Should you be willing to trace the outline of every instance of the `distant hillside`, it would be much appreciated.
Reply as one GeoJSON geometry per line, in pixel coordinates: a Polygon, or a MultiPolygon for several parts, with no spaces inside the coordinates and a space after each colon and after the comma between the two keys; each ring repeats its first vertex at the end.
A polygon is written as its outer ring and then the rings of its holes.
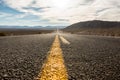
{"type": "Polygon", "coordinates": [[[93,21],[89,21],[76,23],[69,26],[63,29],[65,31],[71,32],[72,33],[87,34],[100,35],[115,36],[120,36],[120,22],[105,21],[95,20],[93,21]]]}
{"type": "Polygon", "coordinates": [[[69,30],[74,29],[79,29],[92,28],[120,28],[120,22],[115,22],[103,21],[96,20],[92,21],[89,21],[76,23],[69,26],[64,29],[66,30],[71,29],[69,30]]]}

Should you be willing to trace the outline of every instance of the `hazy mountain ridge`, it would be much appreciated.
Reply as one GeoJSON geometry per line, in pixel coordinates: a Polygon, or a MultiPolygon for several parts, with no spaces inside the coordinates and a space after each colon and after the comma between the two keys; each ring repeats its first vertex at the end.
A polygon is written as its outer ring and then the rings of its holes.
{"type": "Polygon", "coordinates": [[[115,36],[116,36],[120,35],[120,22],[111,21],[107,21],[93,20],[94,21],[89,21],[76,23],[69,26],[63,29],[65,31],[67,31],[73,33],[87,34],[100,35],[105,35],[112,36],[110,35],[115,36]]]}
{"type": "Polygon", "coordinates": [[[0,36],[4,36],[15,35],[22,35],[35,34],[41,34],[50,33],[57,29],[57,28],[62,29],[66,27],[64,26],[43,26],[45,27],[41,26],[0,26],[0,36]]]}
{"type": "Polygon", "coordinates": [[[0,25],[0,30],[7,30],[5,29],[10,30],[18,30],[16,29],[20,30],[31,29],[35,30],[37,29],[41,29],[50,30],[48,29],[52,30],[53,28],[53,30],[58,28],[61,29],[66,27],[64,26],[43,26],[45,27],[41,26],[10,26],[4,25],[0,25]]]}
{"type": "Polygon", "coordinates": [[[38,26],[31,27],[27,26],[0,26],[0,36],[9,36],[13,35],[11,36],[16,35],[23,35],[36,34],[44,34],[42,33],[46,34],[44,33],[50,33],[54,31],[54,29],[57,29],[55,28],[48,27],[50,28],[46,27],[38,26]]]}

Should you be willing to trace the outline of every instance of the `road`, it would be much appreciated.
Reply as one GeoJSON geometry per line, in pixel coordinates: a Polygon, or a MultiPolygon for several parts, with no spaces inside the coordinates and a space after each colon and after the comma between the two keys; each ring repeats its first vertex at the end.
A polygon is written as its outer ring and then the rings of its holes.
{"type": "Polygon", "coordinates": [[[39,73],[45,58],[46,58],[47,52],[48,54],[49,49],[51,46],[54,39],[55,34],[44,34],[42,35],[34,35],[24,36],[12,37],[8,37],[0,38],[0,80],[33,80],[39,73]]]}
{"type": "MultiPolygon", "coordinates": [[[[55,55],[61,55],[60,59],[55,59],[56,62],[56,60],[60,60],[61,65],[57,67],[65,66],[67,67],[62,69],[65,69],[60,73],[65,73],[62,75],[68,75],[68,78],[63,80],[68,80],[66,79],[73,80],[120,80],[120,38],[107,37],[95,36],[80,35],[64,33],[61,33],[58,35],[59,37],[60,42],[58,41],[56,45],[60,44],[60,47],[56,47],[59,49],[57,50],[63,50],[58,52],[58,54],[56,54],[52,55],[56,58],[58,57],[55,55]],[[67,72],[66,74],[65,70],[66,68],[67,72]]],[[[50,34],[28,35],[21,36],[5,37],[1,37],[0,40],[0,80],[37,80],[35,79],[46,80],[44,79],[38,79],[39,74],[43,74],[44,66],[50,64],[49,61],[49,55],[55,53],[52,48],[51,48],[54,43],[56,33],[52,33],[50,34]],[[48,59],[48,62],[45,60],[48,59]]]]}

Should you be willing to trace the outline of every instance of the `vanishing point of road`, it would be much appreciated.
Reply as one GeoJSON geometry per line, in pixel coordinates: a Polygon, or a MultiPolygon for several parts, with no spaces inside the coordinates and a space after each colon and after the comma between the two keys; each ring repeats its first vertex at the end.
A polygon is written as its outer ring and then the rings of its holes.
{"type": "Polygon", "coordinates": [[[100,36],[80,35],[65,33],[51,33],[49,34],[29,35],[20,36],[16,36],[0,37],[0,80],[120,80],[120,38],[100,36]]]}

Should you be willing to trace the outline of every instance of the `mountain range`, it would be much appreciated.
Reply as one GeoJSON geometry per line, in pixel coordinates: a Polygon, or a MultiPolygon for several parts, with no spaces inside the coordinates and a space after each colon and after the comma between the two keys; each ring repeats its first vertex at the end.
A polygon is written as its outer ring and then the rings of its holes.
{"type": "Polygon", "coordinates": [[[30,29],[37,30],[35,29],[39,30],[38,29],[42,30],[40,29],[45,30],[54,30],[58,28],[61,29],[66,27],[64,26],[43,26],[45,27],[41,26],[13,26],[1,25],[0,28],[0,30],[9,30],[7,29],[11,30],[15,30],[19,29],[20,30],[21,29],[26,30],[24,29],[28,29],[32,30],[30,29]]]}

